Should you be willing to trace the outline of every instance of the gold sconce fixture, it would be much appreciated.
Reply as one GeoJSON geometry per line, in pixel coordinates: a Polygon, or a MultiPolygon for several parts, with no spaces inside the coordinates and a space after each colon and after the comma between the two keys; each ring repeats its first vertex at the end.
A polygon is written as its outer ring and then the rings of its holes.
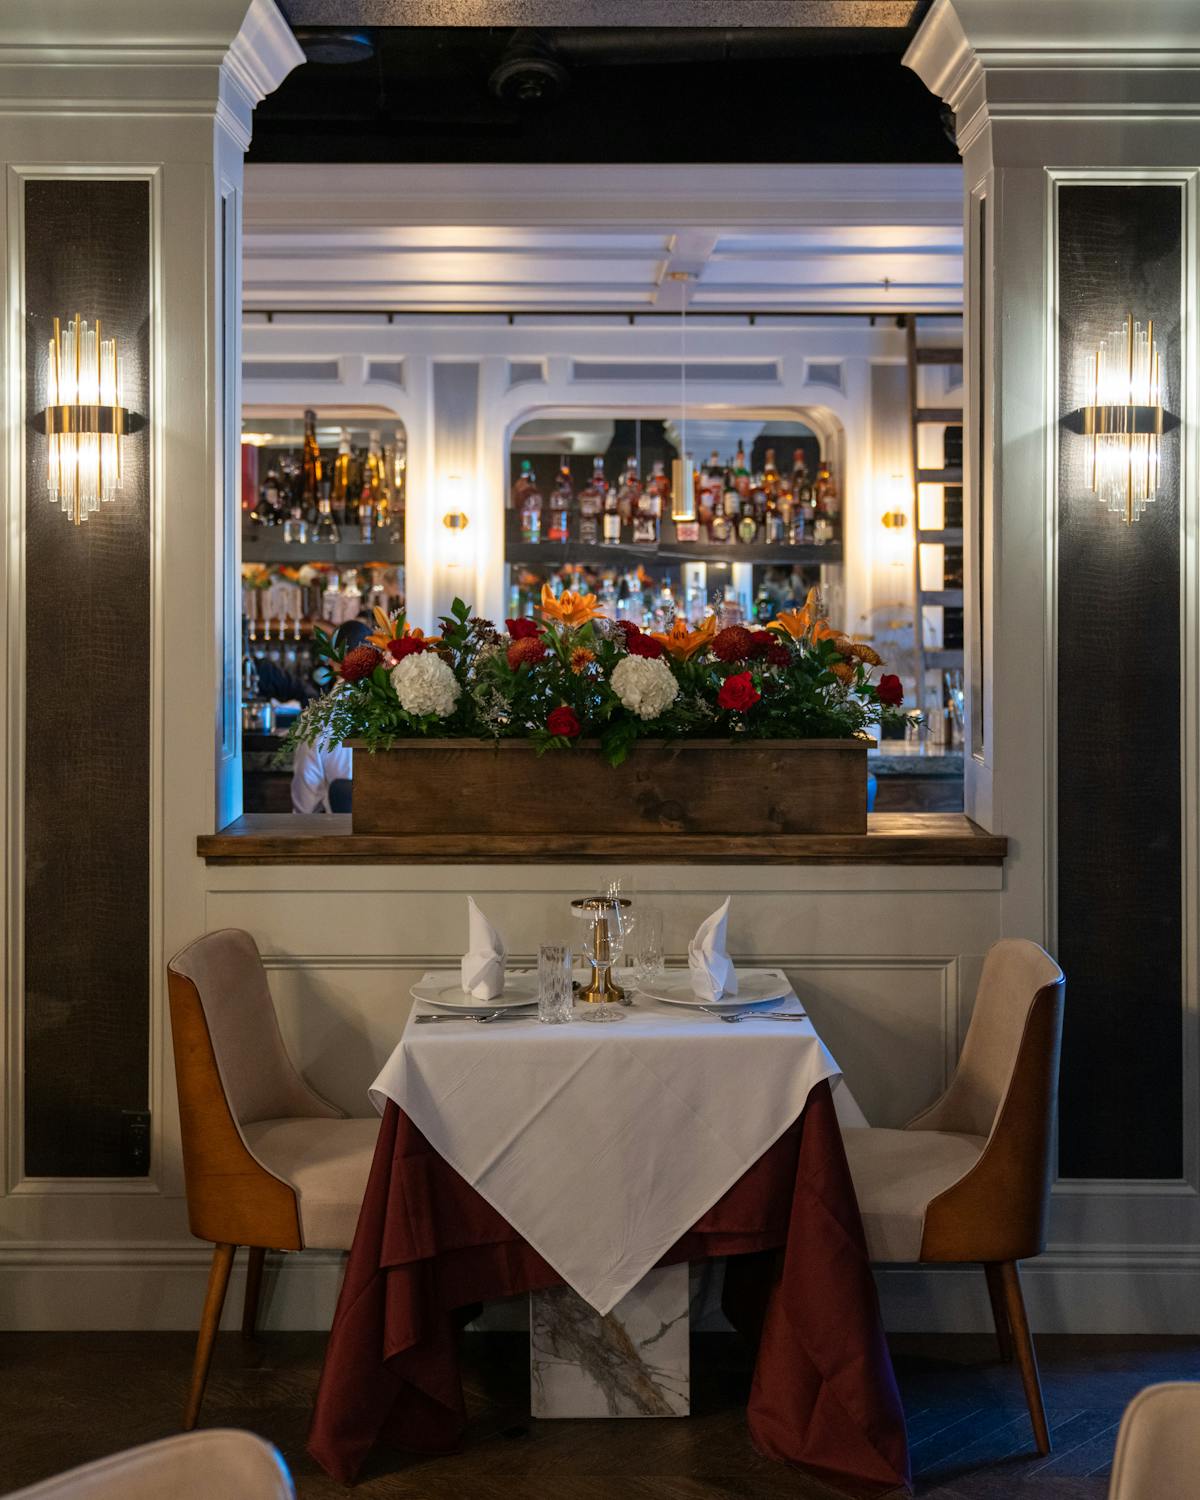
{"type": "Polygon", "coordinates": [[[122,401],[122,377],[116,337],[103,337],[99,318],[91,325],[77,314],[64,328],[56,316],[53,335],[48,345],[47,404],[34,420],[34,426],[48,437],[48,492],[77,526],[117,494],[122,482],[121,452],[124,435],[135,427],[122,401]]]}
{"type": "Polygon", "coordinates": [[[882,525],[888,529],[902,529],[908,525],[908,514],[902,510],[896,509],[884,513],[881,518],[882,525]]]}
{"type": "Polygon", "coordinates": [[[443,517],[443,525],[448,529],[456,532],[464,530],[469,524],[469,518],[463,511],[449,511],[443,517]]]}
{"type": "Polygon", "coordinates": [[[1110,511],[1121,516],[1130,526],[1156,498],[1159,478],[1161,436],[1178,425],[1179,418],[1164,409],[1160,352],[1155,341],[1153,319],[1144,325],[1128,313],[1121,327],[1110,332],[1084,360],[1080,380],[1084,403],[1064,420],[1069,429],[1089,439],[1090,488],[1110,511]]]}

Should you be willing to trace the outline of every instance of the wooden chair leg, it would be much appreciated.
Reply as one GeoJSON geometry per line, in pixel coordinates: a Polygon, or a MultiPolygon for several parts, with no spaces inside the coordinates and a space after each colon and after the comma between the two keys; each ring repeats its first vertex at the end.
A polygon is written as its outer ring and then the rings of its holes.
{"type": "Polygon", "coordinates": [[[242,1334],[245,1338],[254,1338],[262,1281],[266,1250],[262,1247],[250,1246],[248,1250],[248,1258],[243,1311],[242,1334]]]}
{"type": "Polygon", "coordinates": [[[188,1432],[195,1427],[204,1393],[216,1334],[219,1326],[236,1246],[229,1244],[215,1244],[198,1336],[190,1385],[183,1422],[183,1429],[188,1432]]]}
{"type": "Polygon", "coordinates": [[[984,1267],[998,1345],[1002,1362],[1011,1363],[1013,1359],[1013,1343],[1005,1303],[1005,1292],[999,1265],[995,1263],[985,1263],[984,1267]]]}
{"type": "Polygon", "coordinates": [[[1029,1327],[1016,1263],[1009,1261],[1000,1264],[998,1268],[1003,1286],[1009,1325],[1031,1419],[1038,1453],[1044,1456],[1050,1453],[1051,1448],[1035,1351],[1029,1327]]]}

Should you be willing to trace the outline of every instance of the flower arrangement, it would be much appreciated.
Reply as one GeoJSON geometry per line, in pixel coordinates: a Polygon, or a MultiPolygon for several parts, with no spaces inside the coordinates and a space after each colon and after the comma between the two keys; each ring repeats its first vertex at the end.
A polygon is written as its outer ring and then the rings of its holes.
{"type": "Polygon", "coordinates": [[[646,632],[630,622],[612,622],[599,614],[595,595],[566,592],[556,597],[548,584],[543,588],[539,619],[507,620],[503,632],[456,599],[437,637],[426,637],[403,617],[375,610],[377,629],[364,643],[348,651],[340,633],[313,632],[328,692],[305,708],[292,734],[309,744],[361,740],[374,750],[413,736],[529,739],[539,751],[568,748],[585,736],[598,739],[609,764],[620,765],[640,738],[861,738],[871,726],[899,719],[903,688],[894,674],[871,675],[883,663],[873,648],[838,631],[823,617],[815,588],[802,608],[782,615],[764,630],[733,623],[722,628],[714,616],[693,628],[678,618],[665,632],[646,632]]]}

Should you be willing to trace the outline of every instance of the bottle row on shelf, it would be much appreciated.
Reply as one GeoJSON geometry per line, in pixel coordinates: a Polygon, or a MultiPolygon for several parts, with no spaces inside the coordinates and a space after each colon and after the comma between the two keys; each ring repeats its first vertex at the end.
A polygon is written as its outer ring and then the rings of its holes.
{"type": "Polygon", "coordinates": [[[348,429],[342,428],[337,453],[332,458],[323,454],[317,439],[315,411],[305,410],[303,444],[299,457],[281,453],[257,484],[243,473],[243,507],[249,527],[275,530],[284,545],[338,544],[344,528],[353,528],[354,540],[366,545],[378,541],[401,542],[403,538],[407,467],[406,442],[402,431],[396,431],[393,442],[385,446],[380,431],[371,431],[366,448],[354,449],[348,429]]]}
{"type": "Polygon", "coordinates": [[[840,498],[830,464],[822,460],[815,477],[809,476],[803,450],[796,450],[790,475],[780,474],[773,449],[767,449],[762,472],[751,472],[742,446],[726,465],[715,451],[698,471],[677,463],[674,485],[663,462],[654,462],[651,474],[642,480],[636,459],[630,458],[617,484],[607,482],[603,457],[594,458],[592,478],[576,495],[568,457],[563,456],[557,481],[546,498],[539,489],[531,460],[524,460],[510,495],[510,509],[516,515],[520,541],[527,546],[548,543],[655,546],[670,538],[678,542],[780,546],[825,545],[839,540],[840,498]],[[663,529],[668,520],[674,529],[669,538],[663,529]]]}
{"type": "Polygon", "coordinates": [[[371,617],[376,606],[390,613],[402,607],[404,598],[404,570],[390,563],[378,562],[354,567],[339,567],[314,562],[298,568],[281,565],[268,567],[253,563],[242,563],[243,616],[251,631],[264,630],[269,639],[271,622],[319,622],[333,627],[364,614],[371,617]]]}

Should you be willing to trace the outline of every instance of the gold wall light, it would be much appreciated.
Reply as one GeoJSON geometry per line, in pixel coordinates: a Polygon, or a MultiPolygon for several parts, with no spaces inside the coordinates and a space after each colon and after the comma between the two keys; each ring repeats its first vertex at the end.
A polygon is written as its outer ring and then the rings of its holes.
{"type": "Polygon", "coordinates": [[[48,489],[51,496],[78,526],[104,502],[113,500],[122,483],[121,450],[124,435],[133,428],[122,398],[122,378],[116,338],[103,337],[99,318],[92,327],[77,314],[64,329],[56,316],[48,348],[47,405],[34,419],[34,426],[48,437],[48,489]]]}
{"type": "Polygon", "coordinates": [[[1131,526],[1158,494],[1161,435],[1179,425],[1179,418],[1164,408],[1160,352],[1155,341],[1153,319],[1144,325],[1128,313],[1122,326],[1110,332],[1083,361],[1079,381],[1084,403],[1064,419],[1065,426],[1089,440],[1090,487],[1105,506],[1131,526]]]}
{"type": "Polygon", "coordinates": [[[896,509],[884,513],[881,517],[881,524],[888,529],[902,529],[908,525],[908,515],[904,510],[896,509]]]}
{"type": "Polygon", "coordinates": [[[459,532],[465,529],[469,524],[469,517],[463,511],[449,511],[443,517],[443,525],[453,532],[459,532]]]}

